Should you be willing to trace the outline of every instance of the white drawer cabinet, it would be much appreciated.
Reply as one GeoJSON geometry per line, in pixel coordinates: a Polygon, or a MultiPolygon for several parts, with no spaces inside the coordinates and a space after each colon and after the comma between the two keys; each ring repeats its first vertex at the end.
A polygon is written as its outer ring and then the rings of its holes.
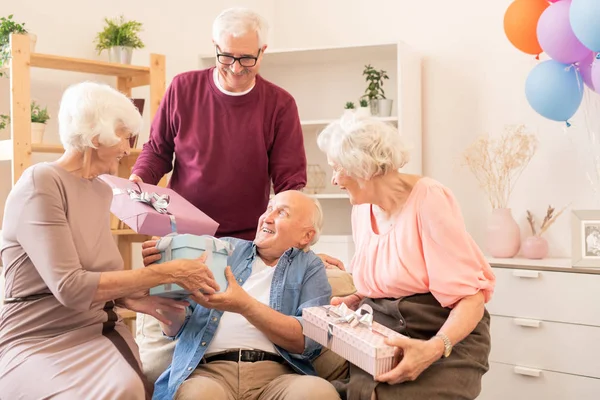
{"type": "Polygon", "coordinates": [[[487,307],[491,315],[491,329],[492,347],[490,355],[490,369],[483,379],[480,400],[498,400],[543,399],[547,400],[600,399],[600,270],[586,270],[567,268],[547,267],[542,260],[538,266],[521,264],[516,260],[500,263],[489,260],[497,279],[495,292],[487,307]]]}

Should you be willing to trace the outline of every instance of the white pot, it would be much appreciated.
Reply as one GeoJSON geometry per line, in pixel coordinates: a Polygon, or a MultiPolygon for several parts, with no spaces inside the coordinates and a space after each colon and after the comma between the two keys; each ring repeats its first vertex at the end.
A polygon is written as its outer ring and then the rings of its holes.
{"type": "Polygon", "coordinates": [[[371,114],[370,107],[360,107],[356,109],[356,111],[357,117],[364,118],[371,116],[371,114]]]}
{"type": "Polygon", "coordinates": [[[132,56],[133,48],[129,47],[116,46],[108,49],[109,58],[109,62],[114,63],[127,64],[131,64],[132,60],[132,56]]]}
{"type": "Polygon", "coordinates": [[[31,125],[31,142],[34,143],[42,143],[45,130],[46,126],[46,124],[42,123],[38,123],[32,122],[31,125]]]}
{"type": "Polygon", "coordinates": [[[378,104],[378,116],[381,117],[387,117],[391,116],[393,100],[391,99],[379,99],[377,100],[378,104]]]}

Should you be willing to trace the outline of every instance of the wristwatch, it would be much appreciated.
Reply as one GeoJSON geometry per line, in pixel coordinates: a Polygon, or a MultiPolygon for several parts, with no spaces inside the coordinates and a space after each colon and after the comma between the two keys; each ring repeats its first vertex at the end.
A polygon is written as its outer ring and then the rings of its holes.
{"type": "Polygon", "coordinates": [[[444,350],[443,357],[447,358],[448,357],[449,357],[452,351],[452,344],[450,340],[444,333],[440,332],[434,336],[439,338],[443,341],[444,345],[444,350]]]}

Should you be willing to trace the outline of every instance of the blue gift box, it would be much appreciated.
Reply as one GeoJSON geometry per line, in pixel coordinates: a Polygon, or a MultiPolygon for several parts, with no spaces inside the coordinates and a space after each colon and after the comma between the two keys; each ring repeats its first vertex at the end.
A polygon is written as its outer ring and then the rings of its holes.
{"type": "MultiPolygon", "coordinates": [[[[208,235],[176,234],[172,234],[161,238],[156,245],[157,249],[161,251],[161,260],[156,263],[164,263],[172,260],[181,259],[196,259],[206,252],[207,256],[205,263],[213,273],[214,277],[220,288],[220,292],[226,291],[227,285],[227,280],[225,274],[228,256],[233,252],[233,246],[229,243],[208,235]]],[[[149,294],[163,297],[176,299],[180,300],[188,297],[190,293],[179,285],[175,284],[165,284],[150,289],[149,294]]]]}

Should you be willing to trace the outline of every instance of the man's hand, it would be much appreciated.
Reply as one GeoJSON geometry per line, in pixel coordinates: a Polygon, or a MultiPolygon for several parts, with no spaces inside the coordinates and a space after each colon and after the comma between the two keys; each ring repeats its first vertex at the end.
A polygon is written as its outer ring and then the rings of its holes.
{"type": "Polygon", "coordinates": [[[344,263],[340,260],[325,254],[321,253],[316,255],[321,258],[326,268],[326,269],[330,269],[337,268],[343,271],[345,271],[344,263]]]}
{"type": "Polygon", "coordinates": [[[129,180],[135,182],[139,183],[143,183],[143,181],[140,177],[135,174],[131,174],[129,178],[129,180]]]}
{"type": "Polygon", "coordinates": [[[206,308],[215,309],[221,311],[233,312],[244,315],[243,314],[251,305],[256,300],[248,294],[238,283],[229,266],[226,269],[225,274],[228,282],[228,286],[224,293],[192,295],[191,297],[199,304],[206,308]]]}

